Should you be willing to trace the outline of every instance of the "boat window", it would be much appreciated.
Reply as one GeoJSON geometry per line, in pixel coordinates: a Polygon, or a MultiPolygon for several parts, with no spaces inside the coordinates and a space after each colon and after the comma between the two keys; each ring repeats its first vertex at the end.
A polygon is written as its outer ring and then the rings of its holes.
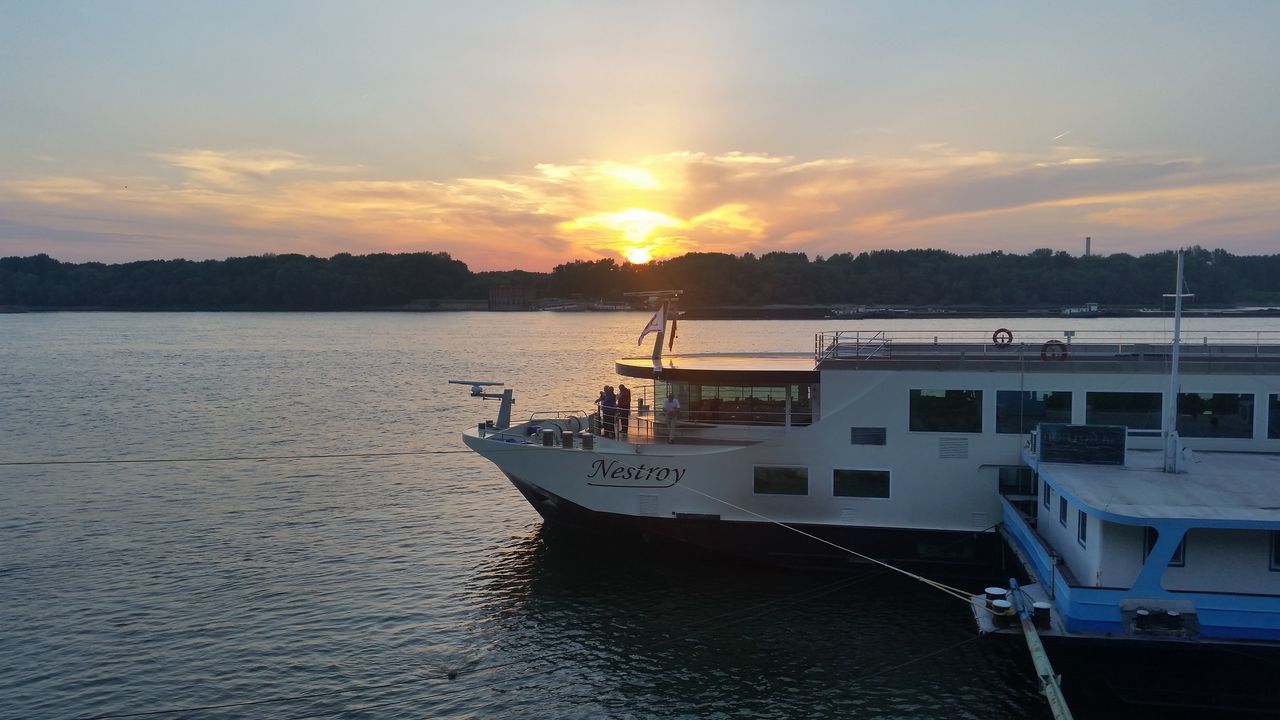
{"type": "Polygon", "coordinates": [[[1280,395],[1273,394],[1269,396],[1268,411],[1268,439],[1280,439],[1280,395]]]}
{"type": "Polygon", "coordinates": [[[1274,571],[1280,571],[1280,531],[1270,531],[1271,540],[1270,569],[1274,571]]]}
{"type": "Polygon", "coordinates": [[[1069,424],[1071,420],[1071,392],[1051,391],[997,391],[996,400],[996,433],[1023,434],[1028,433],[1040,423],[1058,423],[1069,424]]]}
{"type": "Polygon", "coordinates": [[[1077,537],[1079,544],[1085,548],[1087,541],[1088,516],[1083,510],[1079,510],[1077,516],[1077,537]]]}
{"type": "Polygon", "coordinates": [[[880,470],[833,469],[833,496],[841,497],[890,498],[890,471],[880,470]]]}
{"type": "MultiPolygon", "coordinates": [[[[1158,538],[1158,531],[1152,527],[1146,527],[1144,530],[1144,539],[1143,562],[1149,556],[1158,538]]],[[[1181,567],[1185,565],[1185,553],[1186,535],[1184,534],[1168,565],[1172,567],[1181,567]]]]}
{"type": "Polygon", "coordinates": [[[1067,525],[1068,505],[1067,501],[1065,497],[1059,496],[1059,518],[1061,525],[1065,527],[1067,525]]]}
{"type": "Polygon", "coordinates": [[[1162,393],[1134,392],[1087,392],[1086,397],[1086,424],[1095,425],[1123,425],[1130,429],[1147,430],[1161,430],[1162,393]]]}
{"type": "Polygon", "coordinates": [[[1051,509],[1052,489],[1047,482],[1042,485],[1043,493],[1043,505],[1046,511],[1051,509]]]}
{"type": "Polygon", "coordinates": [[[1248,394],[1207,394],[1179,393],[1178,398],[1177,432],[1183,437],[1211,437],[1252,438],[1254,397],[1248,394]]]}
{"type": "Polygon", "coordinates": [[[851,427],[851,444],[860,445],[886,445],[886,428],[882,427],[851,427]]]}
{"type": "Polygon", "coordinates": [[[982,433],[982,390],[970,390],[912,389],[910,393],[910,431],[918,432],[982,433]]]}
{"type": "Polygon", "coordinates": [[[1034,497],[1036,493],[1036,484],[1037,480],[1035,474],[1030,468],[1023,466],[1006,466],[998,468],[999,493],[1005,496],[1017,495],[1034,497]]]}
{"type": "Polygon", "coordinates": [[[755,466],[754,471],[754,493],[761,494],[808,495],[807,476],[808,472],[806,467],[771,467],[755,466]]]}
{"type": "Polygon", "coordinates": [[[787,419],[788,394],[790,394],[790,425],[803,426],[812,424],[814,402],[818,386],[808,384],[765,386],[706,385],[683,382],[671,382],[655,381],[655,404],[664,401],[669,389],[681,402],[682,410],[690,421],[716,424],[785,426],[787,419]]]}

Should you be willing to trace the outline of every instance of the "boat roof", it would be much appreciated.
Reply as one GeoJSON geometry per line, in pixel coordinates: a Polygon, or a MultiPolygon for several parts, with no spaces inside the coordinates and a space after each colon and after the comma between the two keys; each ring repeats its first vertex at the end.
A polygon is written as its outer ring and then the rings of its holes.
{"type": "Polygon", "coordinates": [[[1187,520],[1198,526],[1280,528],[1280,454],[1233,452],[1196,452],[1192,454],[1186,472],[1173,474],[1163,472],[1163,453],[1159,451],[1128,450],[1125,466],[1065,463],[1038,463],[1039,472],[1057,491],[1090,513],[1128,524],[1138,520],[1187,520]]]}
{"type": "Polygon", "coordinates": [[[628,377],[727,385],[752,385],[816,383],[820,380],[812,354],[807,353],[696,354],[663,356],[658,367],[650,357],[620,358],[615,363],[616,374],[628,377]]]}

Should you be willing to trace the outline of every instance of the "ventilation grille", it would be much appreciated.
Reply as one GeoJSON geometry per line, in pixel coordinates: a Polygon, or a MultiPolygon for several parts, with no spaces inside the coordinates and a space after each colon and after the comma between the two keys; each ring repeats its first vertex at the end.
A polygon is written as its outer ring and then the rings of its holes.
{"type": "Polygon", "coordinates": [[[984,512],[971,512],[971,528],[984,530],[990,527],[991,523],[990,524],[988,513],[984,512]]]}
{"type": "Polygon", "coordinates": [[[969,455],[969,439],[961,437],[944,437],[939,439],[939,457],[942,459],[968,459],[969,455]]]}
{"type": "Polygon", "coordinates": [[[840,522],[847,524],[851,524],[856,522],[856,513],[854,508],[842,508],[840,511],[840,522]]]}
{"type": "Polygon", "coordinates": [[[642,516],[656,516],[658,513],[658,497],[655,495],[638,495],[638,514],[642,516]]]}
{"type": "Polygon", "coordinates": [[[851,427],[851,443],[855,445],[886,445],[886,428],[882,427],[851,427]]]}

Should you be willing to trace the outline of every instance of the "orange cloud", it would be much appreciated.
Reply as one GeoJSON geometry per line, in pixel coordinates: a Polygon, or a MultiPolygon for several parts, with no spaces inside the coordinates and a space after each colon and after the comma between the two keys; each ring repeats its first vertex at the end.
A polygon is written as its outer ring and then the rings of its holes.
{"type": "Polygon", "coordinates": [[[366,169],[331,165],[284,150],[229,152],[190,150],[152,155],[161,164],[151,175],[127,177],[38,177],[0,182],[0,209],[15,229],[2,238],[13,253],[46,252],[67,259],[121,260],[148,257],[201,256],[271,252],[314,253],[445,250],[477,269],[546,269],[574,258],[659,259],[697,250],[739,253],[786,249],[822,254],[890,247],[939,247],[964,252],[1058,246],[1090,234],[1110,249],[1136,252],[1189,244],[1221,245],[1239,252],[1270,252],[1280,227],[1280,170],[1268,167],[1227,170],[1204,162],[1126,157],[1087,148],[1056,146],[1045,156],[1020,156],[986,151],[964,152],[935,144],[901,158],[827,158],[803,160],[757,153],[671,153],[634,158],[539,164],[524,172],[441,181],[380,179],[366,169]],[[102,233],[102,241],[86,246],[85,233],[102,233]]]}

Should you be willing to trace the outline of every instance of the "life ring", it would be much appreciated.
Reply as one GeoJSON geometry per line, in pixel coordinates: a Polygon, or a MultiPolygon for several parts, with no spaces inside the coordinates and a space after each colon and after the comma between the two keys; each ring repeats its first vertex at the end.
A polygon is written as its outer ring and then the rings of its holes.
{"type": "Polygon", "coordinates": [[[1067,347],[1063,342],[1056,340],[1049,340],[1042,345],[1040,356],[1043,361],[1063,361],[1067,359],[1068,352],[1067,347]]]}
{"type": "Polygon", "coordinates": [[[1008,328],[999,328],[992,334],[992,342],[998,346],[1007,346],[1011,344],[1013,339],[1013,334],[1008,328]]]}

